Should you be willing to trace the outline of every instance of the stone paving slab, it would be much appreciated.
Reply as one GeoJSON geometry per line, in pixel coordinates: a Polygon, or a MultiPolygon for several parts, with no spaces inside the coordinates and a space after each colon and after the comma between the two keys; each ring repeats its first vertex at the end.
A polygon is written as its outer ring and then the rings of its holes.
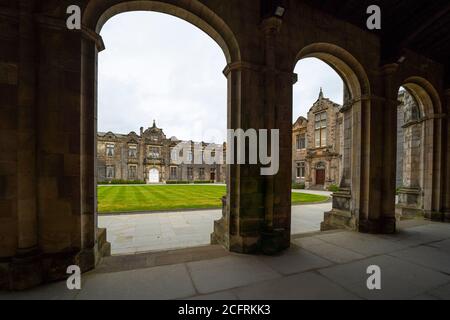
{"type": "Polygon", "coordinates": [[[410,299],[419,300],[450,299],[450,284],[448,244],[450,240],[450,224],[428,224],[414,226],[397,235],[390,236],[361,234],[345,231],[317,234],[294,239],[298,245],[276,257],[251,256],[231,254],[217,246],[213,246],[165,252],[106,258],[97,269],[83,276],[83,291],[67,291],[65,281],[18,293],[0,293],[0,299],[193,299],[201,300],[270,299],[410,299]],[[381,268],[382,291],[372,291],[367,288],[367,268],[374,264],[381,268]],[[365,251],[361,243],[368,247],[365,251]]]}
{"type": "Polygon", "coordinates": [[[236,290],[237,297],[243,300],[312,300],[316,299],[325,300],[354,300],[359,299],[357,296],[340,287],[331,281],[316,273],[312,272],[308,272],[262,283],[236,290]]]}
{"type": "Polygon", "coordinates": [[[188,268],[192,277],[193,282],[199,293],[206,294],[225,290],[247,285],[265,280],[278,278],[282,276],[255,257],[251,256],[231,256],[224,258],[188,263],[188,268]]]}
{"type": "Polygon", "coordinates": [[[415,263],[415,264],[430,268],[450,275],[450,254],[444,251],[435,248],[424,246],[417,247],[396,252],[389,254],[403,260],[415,263]]]}
{"type": "Polygon", "coordinates": [[[140,300],[144,299],[155,300],[162,300],[186,298],[197,293],[191,283],[189,275],[185,265],[174,265],[112,273],[96,274],[90,274],[85,278],[85,282],[81,291],[76,297],[77,300],[99,300],[103,299],[110,300],[124,299],[125,300],[133,299],[140,300]]]}
{"type": "Polygon", "coordinates": [[[307,237],[293,240],[293,243],[319,256],[327,259],[336,263],[346,263],[364,258],[364,256],[351,250],[340,247],[330,243],[324,241],[317,237],[307,237]]]}
{"type": "Polygon", "coordinates": [[[258,259],[263,262],[279,273],[285,275],[290,275],[312,270],[314,270],[326,267],[332,265],[330,261],[313,254],[305,250],[298,248],[294,247],[279,256],[262,256],[258,259]]]}
{"type": "Polygon", "coordinates": [[[450,282],[450,277],[441,273],[386,255],[379,256],[347,264],[332,267],[320,270],[319,273],[357,295],[366,299],[386,299],[390,300],[399,299],[411,299],[432,289],[443,285],[450,282]],[[380,266],[382,273],[382,290],[369,291],[366,284],[368,279],[367,268],[373,265],[380,266]]]}

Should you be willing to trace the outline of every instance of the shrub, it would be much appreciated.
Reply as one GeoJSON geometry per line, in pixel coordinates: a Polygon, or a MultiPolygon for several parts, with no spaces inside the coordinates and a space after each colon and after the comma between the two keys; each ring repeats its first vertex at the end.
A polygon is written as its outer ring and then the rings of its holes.
{"type": "Polygon", "coordinates": [[[98,182],[99,185],[131,185],[146,184],[146,182],[141,180],[126,180],[114,179],[116,180],[98,182]]]}
{"type": "Polygon", "coordinates": [[[295,190],[304,190],[305,188],[305,184],[303,183],[293,183],[292,188],[295,190]]]}
{"type": "Polygon", "coordinates": [[[173,180],[169,180],[171,181],[166,181],[166,184],[172,185],[181,184],[190,184],[190,182],[189,181],[173,180]]]}
{"type": "Polygon", "coordinates": [[[201,180],[198,180],[194,181],[194,184],[212,184],[216,182],[207,180],[205,181],[201,180]]]}
{"type": "Polygon", "coordinates": [[[333,184],[328,187],[328,191],[333,192],[339,192],[340,190],[339,186],[333,184]]]}

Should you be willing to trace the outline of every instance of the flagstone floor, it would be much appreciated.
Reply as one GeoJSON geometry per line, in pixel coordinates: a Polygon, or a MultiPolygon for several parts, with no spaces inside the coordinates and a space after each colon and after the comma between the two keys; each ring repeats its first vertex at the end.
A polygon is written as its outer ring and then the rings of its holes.
{"type": "Polygon", "coordinates": [[[277,299],[419,299],[450,299],[450,224],[415,221],[403,222],[397,235],[372,235],[343,231],[330,232],[292,238],[293,247],[276,257],[240,255],[229,253],[217,246],[210,246],[166,252],[110,257],[103,260],[96,270],[83,275],[81,291],[68,291],[65,281],[18,293],[0,293],[0,299],[194,299],[198,300],[277,299]],[[368,290],[367,285],[367,268],[373,264],[381,268],[381,290],[368,290]]]}

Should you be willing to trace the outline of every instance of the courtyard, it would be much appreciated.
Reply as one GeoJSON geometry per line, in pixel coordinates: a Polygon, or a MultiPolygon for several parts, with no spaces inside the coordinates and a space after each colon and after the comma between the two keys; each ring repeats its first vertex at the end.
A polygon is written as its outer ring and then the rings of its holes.
{"type": "MultiPolygon", "coordinates": [[[[99,213],[115,213],[134,212],[165,211],[203,209],[216,209],[222,207],[221,199],[226,193],[226,185],[166,185],[162,184],[160,185],[145,185],[99,186],[98,191],[98,209],[99,213]]],[[[302,192],[303,193],[295,192],[292,195],[292,202],[294,205],[298,204],[315,203],[327,201],[329,197],[325,195],[302,192]]]]}
{"type": "MultiPolygon", "coordinates": [[[[127,255],[131,254],[209,245],[214,222],[222,217],[222,209],[194,210],[179,210],[185,208],[193,209],[192,204],[208,203],[219,208],[220,198],[226,186],[162,186],[125,186],[99,187],[99,206],[106,207],[105,200],[111,209],[117,202],[117,207],[129,212],[131,207],[136,208],[166,210],[170,208],[177,208],[176,210],[164,212],[131,212],[100,214],[98,218],[99,227],[107,229],[107,236],[111,246],[113,255],[127,255]],[[154,198],[160,198],[162,202],[153,203],[154,198]],[[167,201],[162,199],[173,198],[167,201]]],[[[293,192],[293,198],[298,200],[292,209],[292,234],[299,234],[319,231],[324,212],[331,210],[330,193],[326,192],[301,190],[293,192]],[[312,204],[298,205],[298,204],[315,201],[318,203],[312,204]]]]}

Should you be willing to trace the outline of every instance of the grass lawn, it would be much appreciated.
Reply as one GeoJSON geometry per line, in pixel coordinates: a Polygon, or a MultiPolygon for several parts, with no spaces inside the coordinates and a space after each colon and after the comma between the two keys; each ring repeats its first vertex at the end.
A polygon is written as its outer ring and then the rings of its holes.
{"type": "MultiPolygon", "coordinates": [[[[129,212],[142,211],[167,211],[183,209],[192,209],[221,208],[221,199],[226,193],[226,186],[202,185],[155,185],[153,186],[102,186],[98,187],[98,209],[99,213],[129,212]]],[[[296,193],[292,194],[293,204],[309,203],[326,201],[328,198],[324,196],[296,193]]]]}

